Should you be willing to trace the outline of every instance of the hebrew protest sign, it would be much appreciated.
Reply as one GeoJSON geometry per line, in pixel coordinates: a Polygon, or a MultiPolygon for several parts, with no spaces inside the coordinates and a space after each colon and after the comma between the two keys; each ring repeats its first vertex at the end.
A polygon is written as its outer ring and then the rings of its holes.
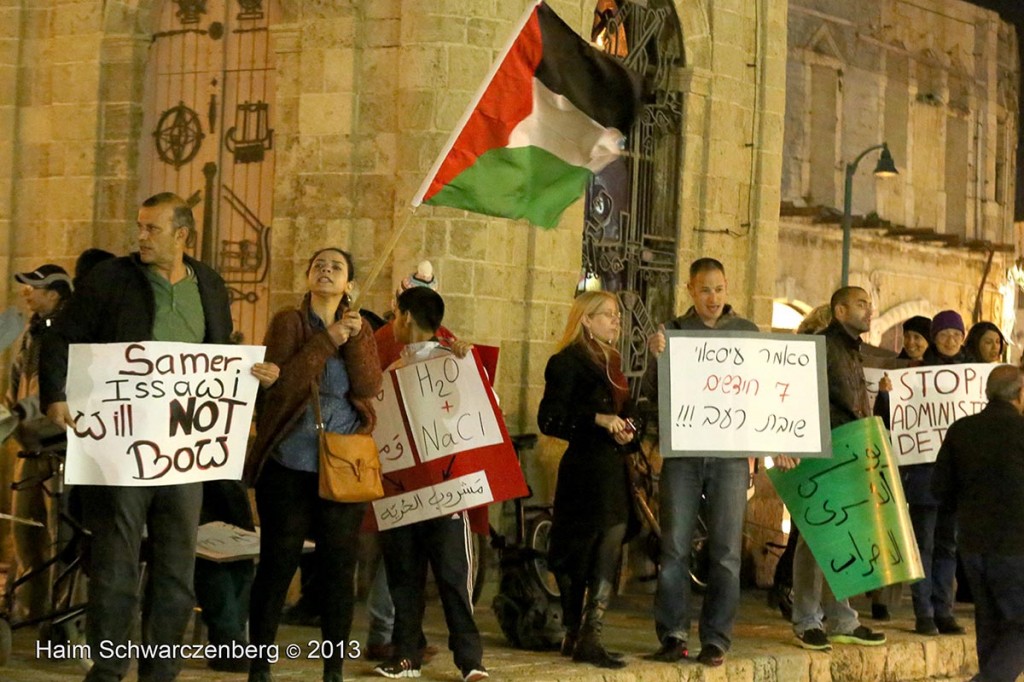
{"type": "Polygon", "coordinates": [[[170,485],[210,480],[241,478],[254,404],[259,383],[249,369],[264,358],[264,346],[194,344],[149,341],[132,343],[70,345],[66,394],[75,427],[69,430],[65,474],[65,483],[128,486],[170,485]]]}
{"type": "Polygon", "coordinates": [[[768,474],[822,570],[836,599],[840,599],[895,583],[920,579],[924,574],[899,475],[881,418],[873,417],[846,424],[832,431],[834,459],[805,459],[792,470],[769,469],[768,474]]]}
{"type": "Polygon", "coordinates": [[[824,338],[820,336],[742,332],[666,331],[667,349],[658,360],[659,420],[663,456],[745,457],[758,454],[792,454],[804,457],[827,457],[831,454],[826,379],[824,338]]]}
{"type": "Polygon", "coordinates": [[[378,419],[373,434],[380,455],[385,497],[372,503],[373,516],[378,530],[385,530],[525,495],[528,491],[513,447],[482,364],[475,352],[461,359],[449,354],[401,367],[386,374],[383,388],[374,404],[378,419]]]}
{"type": "Polygon", "coordinates": [[[877,384],[886,373],[894,386],[889,395],[891,443],[897,463],[901,466],[906,465],[934,462],[947,429],[957,419],[980,412],[986,405],[985,387],[989,373],[999,364],[970,364],[925,366],[893,370],[865,369],[865,376],[869,384],[877,384]]]}

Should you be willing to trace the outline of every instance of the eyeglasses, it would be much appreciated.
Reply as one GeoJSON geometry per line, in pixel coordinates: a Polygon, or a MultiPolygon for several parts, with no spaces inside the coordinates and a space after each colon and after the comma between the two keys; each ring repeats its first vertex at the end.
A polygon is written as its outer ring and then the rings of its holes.
{"type": "Polygon", "coordinates": [[[621,320],[623,315],[619,312],[598,311],[594,313],[593,312],[592,316],[605,316],[613,320],[621,320]]]}

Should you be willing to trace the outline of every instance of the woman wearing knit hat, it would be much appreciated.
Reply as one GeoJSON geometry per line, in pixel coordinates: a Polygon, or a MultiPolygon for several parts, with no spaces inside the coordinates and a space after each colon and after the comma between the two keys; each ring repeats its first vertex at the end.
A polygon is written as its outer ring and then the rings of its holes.
{"type": "Polygon", "coordinates": [[[964,345],[965,353],[970,362],[989,363],[1001,362],[1007,345],[1001,330],[992,322],[982,321],[973,325],[968,334],[964,345]]]}
{"type": "MultiPolygon", "coordinates": [[[[929,341],[930,335],[931,319],[924,316],[914,316],[902,322],[903,338],[903,347],[897,358],[909,361],[908,366],[917,366],[923,364],[923,358],[930,345],[929,341]]],[[[898,584],[870,592],[872,619],[885,621],[890,620],[889,605],[899,601],[903,585],[898,584]]],[[[887,374],[880,380],[873,413],[882,418],[886,428],[890,429],[890,406],[889,393],[892,389],[892,383],[887,374]]]]}
{"type": "MultiPolygon", "coordinates": [[[[956,621],[953,613],[956,566],[956,520],[954,510],[942,508],[930,490],[934,462],[901,467],[900,472],[926,578],[911,585],[911,590],[915,615],[915,631],[922,635],[961,634],[966,630],[956,621]]],[[[965,329],[962,317],[954,310],[944,310],[933,318],[930,328],[932,346],[925,354],[924,365],[943,365],[963,363],[967,360],[962,350],[965,329]]]]}
{"type": "Polygon", "coordinates": [[[930,365],[954,364],[966,362],[967,359],[963,352],[963,345],[965,337],[965,326],[961,315],[953,310],[944,310],[934,316],[930,328],[930,337],[932,345],[925,357],[925,364],[930,365]]]}

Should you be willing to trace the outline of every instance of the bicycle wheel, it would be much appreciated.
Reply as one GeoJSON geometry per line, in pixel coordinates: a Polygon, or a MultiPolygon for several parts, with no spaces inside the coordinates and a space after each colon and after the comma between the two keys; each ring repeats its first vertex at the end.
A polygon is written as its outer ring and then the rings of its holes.
{"type": "Polygon", "coordinates": [[[473,581],[473,587],[471,597],[473,605],[476,605],[480,599],[486,579],[487,567],[490,557],[489,553],[490,549],[487,536],[475,533],[471,536],[473,545],[472,550],[473,562],[470,568],[473,581]]]}
{"type": "Polygon", "coordinates": [[[538,583],[547,595],[553,598],[559,597],[560,593],[554,574],[548,569],[547,559],[552,523],[552,515],[546,511],[541,511],[530,520],[527,527],[526,544],[535,554],[530,563],[531,569],[538,583]]]}

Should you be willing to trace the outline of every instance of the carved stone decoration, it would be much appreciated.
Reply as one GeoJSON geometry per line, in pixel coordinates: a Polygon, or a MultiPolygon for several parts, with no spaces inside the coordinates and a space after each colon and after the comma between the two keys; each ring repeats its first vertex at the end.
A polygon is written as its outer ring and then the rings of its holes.
{"type": "Polygon", "coordinates": [[[240,20],[258,20],[263,18],[264,14],[262,10],[262,0],[237,0],[241,10],[236,18],[240,20]]]}
{"type": "Polygon", "coordinates": [[[202,130],[200,119],[197,113],[182,102],[176,106],[163,112],[158,121],[154,136],[158,156],[163,162],[178,168],[190,162],[198,153],[205,135],[202,130]]]}
{"type": "Polygon", "coordinates": [[[173,0],[179,8],[176,15],[183,25],[188,25],[200,23],[200,15],[207,13],[206,6],[206,0],[173,0]]]}
{"type": "Polygon", "coordinates": [[[234,156],[236,162],[241,164],[262,162],[265,153],[273,147],[273,129],[269,128],[268,118],[269,114],[269,108],[267,102],[245,102],[237,106],[235,124],[225,133],[225,146],[234,156]]]}

